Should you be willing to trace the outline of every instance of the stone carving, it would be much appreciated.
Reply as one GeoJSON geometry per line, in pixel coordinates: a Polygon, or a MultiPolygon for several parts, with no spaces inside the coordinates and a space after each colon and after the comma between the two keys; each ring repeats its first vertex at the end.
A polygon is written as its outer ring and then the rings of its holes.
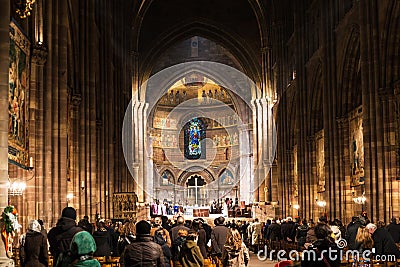
{"type": "Polygon", "coordinates": [[[137,208],[138,196],[134,193],[114,193],[113,196],[113,203],[114,219],[134,219],[136,218],[137,208]]]}

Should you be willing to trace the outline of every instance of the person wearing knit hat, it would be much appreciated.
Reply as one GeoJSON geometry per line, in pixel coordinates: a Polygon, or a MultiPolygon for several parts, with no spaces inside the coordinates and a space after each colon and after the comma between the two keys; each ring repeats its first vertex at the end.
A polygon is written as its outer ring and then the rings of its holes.
{"type": "Polygon", "coordinates": [[[20,256],[21,266],[37,266],[41,267],[44,266],[48,266],[48,258],[47,239],[41,233],[41,226],[37,220],[30,220],[28,224],[28,230],[26,234],[21,237],[20,242],[20,256]]]}
{"type": "Polygon", "coordinates": [[[65,207],[62,212],[62,217],[70,218],[71,219],[76,220],[76,210],[72,207],[65,207]]]}
{"type": "Polygon", "coordinates": [[[61,217],[58,221],[55,227],[52,228],[48,233],[48,239],[50,246],[50,252],[54,258],[54,262],[57,263],[58,257],[59,259],[60,254],[69,250],[72,239],[75,234],[84,230],[76,225],[76,210],[72,207],[65,207],[62,211],[61,217]]]}

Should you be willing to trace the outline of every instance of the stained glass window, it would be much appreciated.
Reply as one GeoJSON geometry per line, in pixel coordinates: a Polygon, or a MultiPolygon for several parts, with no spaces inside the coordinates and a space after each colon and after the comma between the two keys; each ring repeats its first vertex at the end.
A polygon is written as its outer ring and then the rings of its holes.
{"type": "Polygon", "coordinates": [[[185,157],[188,159],[198,159],[203,157],[204,148],[202,148],[201,141],[204,138],[205,134],[204,126],[202,122],[199,118],[194,118],[188,122],[185,127],[185,157]]]}

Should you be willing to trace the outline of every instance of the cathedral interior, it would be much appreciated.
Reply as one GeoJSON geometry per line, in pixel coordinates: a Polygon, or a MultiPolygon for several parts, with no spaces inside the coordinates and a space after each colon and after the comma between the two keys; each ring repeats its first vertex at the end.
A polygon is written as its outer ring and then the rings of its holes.
{"type": "Polygon", "coordinates": [[[95,0],[79,1],[10,0],[3,3],[0,12],[0,97],[3,109],[0,113],[0,206],[14,205],[17,209],[20,223],[25,226],[30,219],[41,218],[49,228],[55,224],[65,206],[75,207],[79,217],[126,218],[145,218],[150,216],[151,203],[158,202],[194,208],[209,207],[213,202],[224,203],[228,199],[241,209],[251,207],[253,217],[261,218],[290,216],[317,219],[321,214],[349,222],[351,217],[365,210],[372,221],[386,221],[400,215],[400,1],[384,0],[234,0],[174,1],[151,0],[95,0]]]}

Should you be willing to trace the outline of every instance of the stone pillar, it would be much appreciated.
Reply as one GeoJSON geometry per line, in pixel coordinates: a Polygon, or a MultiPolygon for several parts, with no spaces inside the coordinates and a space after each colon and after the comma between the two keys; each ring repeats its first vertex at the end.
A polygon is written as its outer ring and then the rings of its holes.
{"type": "MultiPolygon", "coordinates": [[[[8,123],[9,119],[7,107],[8,107],[8,95],[9,67],[8,69],[9,59],[10,39],[9,34],[10,2],[7,1],[2,4],[0,12],[0,106],[4,108],[0,113],[0,212],[2,212],[8,203],[8,123]]],[[[0,244],[0,266],[14,266],[14,262],[6,256],[4,243],[1,239],[0,244]]]]}

